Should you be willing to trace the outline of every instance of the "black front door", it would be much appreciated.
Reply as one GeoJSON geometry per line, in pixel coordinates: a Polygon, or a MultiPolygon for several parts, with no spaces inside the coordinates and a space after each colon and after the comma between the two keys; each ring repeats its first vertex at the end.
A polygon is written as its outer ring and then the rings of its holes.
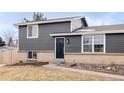
{"type": "Polygon", "coordinates": [[[56,58],[64,59],[64,38],[56,38],[56,58]]]}

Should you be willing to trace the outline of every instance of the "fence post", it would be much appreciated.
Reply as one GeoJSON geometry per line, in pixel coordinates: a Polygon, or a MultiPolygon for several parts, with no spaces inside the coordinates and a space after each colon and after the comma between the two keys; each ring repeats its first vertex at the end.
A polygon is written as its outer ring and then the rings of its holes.
{"type": "Polygon", "coordinates": [[[2,63],[2,52],[0,50],[0,63],[2,63]]]}
{"type": "Polygon", "coordinates": [[[12,50],[11,52],[11,65],[12,63],[12,50]]]}

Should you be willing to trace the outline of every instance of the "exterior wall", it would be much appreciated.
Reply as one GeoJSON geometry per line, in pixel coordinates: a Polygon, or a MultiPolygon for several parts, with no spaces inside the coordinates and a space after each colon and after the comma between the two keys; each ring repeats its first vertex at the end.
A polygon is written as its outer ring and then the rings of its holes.
{"type": "Polygon", "coordinates": [[[23,26],[19,27],[19,50],[53,50],[54,48],[54,40],[52,36],[51,38],[49,34],[57,32],[70,32],[70,22],[62,22],[60,23],[44,24],[39,24],[39,36],[40,37],[36,38],[27,39],[27,26],[23,26]]]}
{"type": "Polygon", "coordinates": [[[65,52],[71,52],[69,53],[73,52],[77,53],[81,53],[81,36],[68,36],[66,37],[65,38],[65,52]],[[69,39],[69,44],[66,43],[66,40],[69,39]]]}
{"type": "Polygon", "coordinates": [[[37,56],[38,59],[36,60],[43,62],[53,62],[54,60],[54,53],[50,52],[52,53],[38,53],[37,56]]]}
{"type": "Polygon", "coordinates": [[[106,53],[124,53],[124,34],[106,34],[106,53]]]}
{"type": "MultiPolygon", "coordinates": [[[[65,62],[83,63],[99,64],[113,64],[111,63],[118,64],[123,64],[124,66],[124,53],[122,54],[89,54],[73,53],[66,53],[65,56],[65,62]]],[[[23,52],[11,51],[7,51],[3,52],[0,52],[0,64],[14,64],[19,62],[20,61],[27,62],[27,52],[23,52]]],[[[37,57],[38,57],[37,61],[42,62],[54,62],[55,60],[54,61],[55,55],[54,57],[54,52],[49,52],[45,53],[47,52],[41,53],[43,52],[38,52],[37,57]]]]}
{"type": "MultiPolygon", "coordinates": [[[[52,52],[37,52],[37,61],[40,62],[53,62],[54,60],[54,53],[52,52]]],[[[27,62],[28,61],[27,56],[27,52],[18,52],[18,63],[20,61],[27,62]]]]}
{"type": "Polygon", "coordinates": [[[74,19],[76,20],[72,20],[71,23],[71,31],[73,31],[83,26],[83,23],[81,19],[74,19]]]}
{"type": "Polygon", "coordinates": [[[82,55],[84,54],[65,54],[65,62],[70,62],[79,63],[83,63],[98,64],[114,64],[112,63],[117,64],[124,64],[124,54],[122,55],[123,54],[118,55],[120,54],[103,54],[97,55],[99,54],[94,55],[93,53],[93,55],[87,54],[82,55]]]}
{"type": "MultiPolygon", "coordinates": [[[[1,52],[0,50],[0,64],[11,64],[20,63],[18,62],[23,61],[25,64],[27,61],[27,52],[23,52],[13,51],[7,51],[1,52]]],[[[54,60],[54,53],[53,52],[49,52],[45,53],[38,52],[37,55],[37,59],[38,57],[37,61],[42,62],[53,62],[54,60]]]]}
{"type": "Polygon", "coordinates": [[[27,54],[28,56],[27,52],[18,52],[18,62],[21,61],[26,62],[27,60],[27,54]]]}
{"type": "MultiPolygon", "coordinates": [[[[38,50],[36,51],[37,53],[37,61],[40,62],[53,62],[55,57],[54,54],[55,56],[54,51],[42,51],[38,50]]],[[[18,57],[19,61],[27,62],[28,60],[28,56],[27,58],[28,54],[28,50],[25,51],[25,50],[21,51],[18,52],[19,58],[18,57]]]]}

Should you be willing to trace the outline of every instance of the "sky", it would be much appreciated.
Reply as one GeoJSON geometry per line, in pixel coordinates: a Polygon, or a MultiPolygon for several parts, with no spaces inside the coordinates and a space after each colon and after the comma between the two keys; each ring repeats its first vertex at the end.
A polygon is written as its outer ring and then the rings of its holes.
{"type": "MultiPolygon", "coordinates": [[[[103,25],[118,24],[124,24],[124,13],[122,12],[123,13],[111,12],[43,12],[44,16],[48,18],[48,19],[55,18],[67,17],[80,16],[84,16],[86,19],[89,26],[103,25]]],[[[0,12],[0,36],[4,37],[4,33],[6,33],[8,31],[12,32],[14,34],[14,38],[18,38],[18,30],[14,25],[15,23],[19,23],[20,22],[25,18],[29,19],[30,21],[32,18],[32,14],[34,13],[30,12],[0,12]]]]}

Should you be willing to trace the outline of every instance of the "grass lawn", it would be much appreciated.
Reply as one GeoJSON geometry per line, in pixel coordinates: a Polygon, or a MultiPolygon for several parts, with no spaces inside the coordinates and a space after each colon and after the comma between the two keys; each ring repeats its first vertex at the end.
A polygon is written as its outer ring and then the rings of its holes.
{"type": "Polygon", "coordinates": [[[48,68],[40,66],[6,66],[4,67],[0,67],[0,80],[36,80],[34,81],[41,80],[55,80],[53,81],[58,80],[62,80],[60,81],[69,80],[114,80],[110,78],[106,78],[98,76],[91,75],[78,73],[72,72],[61,70],[48,68]]]}

